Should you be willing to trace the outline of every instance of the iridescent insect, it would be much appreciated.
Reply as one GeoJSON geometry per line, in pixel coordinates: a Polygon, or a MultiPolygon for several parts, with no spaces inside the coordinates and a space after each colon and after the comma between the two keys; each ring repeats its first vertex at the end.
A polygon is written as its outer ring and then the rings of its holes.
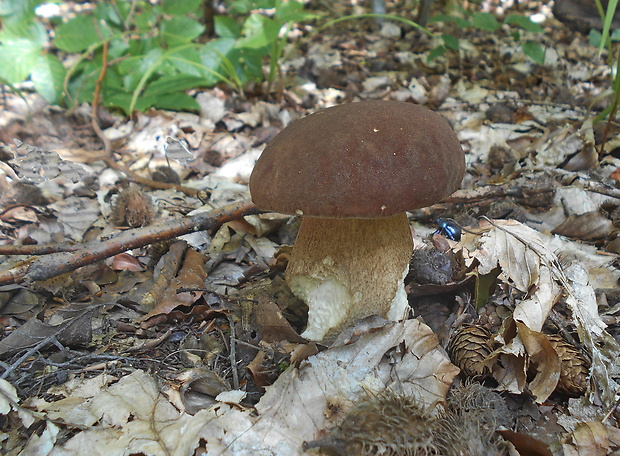
{"type": "Polygon", "coordinates": [[[438,229],[434,232],[440,234],[453,241],[460,241],[462,233],[462,230],[458,223],[452,219],[446,218],[439,218],[436,222],[438,229]]]}

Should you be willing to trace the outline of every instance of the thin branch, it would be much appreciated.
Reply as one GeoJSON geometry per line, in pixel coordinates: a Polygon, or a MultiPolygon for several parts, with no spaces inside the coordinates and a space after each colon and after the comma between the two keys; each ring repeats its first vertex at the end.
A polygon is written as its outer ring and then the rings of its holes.
{"type": "Polygon", "coordinates": [[[180,219],[175,219],[161,224],[125,231],[105,240],[99,240],[91,242],[72,252],[53,253],[44,257],[31,259],[7,271],[0,272],[0,285],[19,283],[29,284],[37,281],[46,280],[74,270],[80,267],[97,262],[126,251],[191,233],[216,228],[229,221],[237,219],[250,214],[257,214],[261,212],[252,202],[245,200],[204,213],[180,219]]]}

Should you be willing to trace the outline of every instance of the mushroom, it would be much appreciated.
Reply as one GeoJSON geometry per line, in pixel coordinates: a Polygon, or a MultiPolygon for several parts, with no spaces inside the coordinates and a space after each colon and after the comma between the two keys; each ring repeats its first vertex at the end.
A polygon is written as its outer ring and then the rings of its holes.
{"type": "Polygon", "coordinates": [[[465,170],[464,153],[454,132],[442,116],[422,106],[396,101],[368,101],[344,104],[319,111],[292,123],[279,133],[263,151],[250,177],[250,191],[253,201],[260,209],[303,217],[285,274],[286,281],[294,294],[309,306],[308,324],[301,336],[314,341],[331,340],[341,331],[359,319],[376,314],[391,320],[405,319],[409,308],[403,280],[408,271],[413,245],[411,230],[405,211],[432,205],[454,192],[460,184],[465,170]]]}

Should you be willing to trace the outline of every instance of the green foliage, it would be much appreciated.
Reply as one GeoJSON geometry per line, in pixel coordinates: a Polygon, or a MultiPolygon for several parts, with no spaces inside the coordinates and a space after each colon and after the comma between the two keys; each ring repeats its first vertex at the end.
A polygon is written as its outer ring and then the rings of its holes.
{"type": "MultiPolygon", "coordinates": [[[[508,15],[501,24],[493,14],[483,12],[471,13],[461,8],[458,12],[460,14],[439,14],[430,19],[428,23],[435,23],[439,22],[447,24],[451,24],[459,30],[463,30],[469,28],[473,28],[489,32],[497,32],[503,25],[510,29],[512,37],[519,43],[522,50],[530,59],[539,64],[544,63],[544,50],[539,44],[533,41],[522,40],[520,31],[521,29],[532,33],[540,33],[544,30],[540,25],[532,22],[530,18],[522,15],[516,14],[508,15]]],[[[459,51],[459,38],[451,34],[445,33],[440,36],[443,42],[429,53],[429,61],[446,53],[448,50],[455,51],[459,51]]]]}
{"type": "Polygon", "coordinates": [[[616,46],[615,51],[613,43],[620,43],[620,30],[611,31],[612,24],[618,5],[618,0],[610,0],[606,11],[599,0],[595,0],[603,21],[603,29],[602,33],[596,30],[592,30],[590,34],[590,40],[591,44],[599,48],[600,53],[607,47],[609,54],[608,63],[612,71],[610,72],[611,76],[612,89],[614,94],[611,104],[596,117],[596,122],[606,119],[611,120],[616,116],[620,102],[620,47],[616,46]]]}
{"type": "Polygon", "coordinates": [[[75,17],[55,27],[52,42],[45,27],[33,12],[43,0],[3,0],[0,4],[0,78],[14,84],[30,78],[38,92],[53,104],[68,101],[72,104],[92,102],[97,81],[102,74],[105,51],[108,65],[101,86],[101,98],[103,106],[120,109],[129,115],[135,110],[143,111],[152,107],[183,110],[198,110],[197,102],[185,93],[186,89],[212,86],[222,81],[240,92],[249,81],[260,82],[264,80],[263,63],[269,62],[268,78],[271,83],[276,76],[278,60],[293,22],[304,21],[315,17],[303,10],[303,4],[295,0],[229,0],[229,15],[215,17],[215,35],[203,43],[195,41],[206,31],[201,21],[203,4],[202,0],[164,0],[155,5],[145,0],[131,1],[109,0],[98,2],[92,11],[75,17]],[[79,53],[79,57],[67,71],[56,54],[79,53]]]}

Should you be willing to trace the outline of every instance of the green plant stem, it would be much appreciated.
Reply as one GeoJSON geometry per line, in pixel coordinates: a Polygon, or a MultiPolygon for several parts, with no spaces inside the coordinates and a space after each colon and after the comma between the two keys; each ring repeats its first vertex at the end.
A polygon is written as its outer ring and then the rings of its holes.
{"type": "MultiPolygon", "coordinates": [[[[223,80],[227,82],[230,86],[236,90],[241,93],[243,89],[243,85],[239,77],[233,64],[228,57],[219,51],[215,50],[216,53],[221,60],[228,75],[232,78],[232,82],[228,79],[222,76],[221,76],[223,80]]],[[[213,71],[213,73],[218,74],[214,71],[207,68],[208,71],[213,71]]]]}
{"type": "Polygon", "coordinates": [[[600,151],[599,155],[603,156],[604,147],[608,137],[609,137],[609,132],[612,122],[616,115],[620,101],[620,47],[616,59],[616,70],[615,77],[613,81],[613,87],[614,96],[611,105],[597,116],[594,121],[597,122],[602,120],[607,116],[608,121],[602,138],[600,151]]]}
{"type": "Polygon", "coordinates": [[[270,69],[268,77],[268,89],[270,92],[277,73],[279,69],[279,61],[282,56],[286,42],[288,34],[292,27],[292,23],[288,22],[283,33],[281,38],[276,39],[272,44],[272,54],[270,58],[270,69]]]}

